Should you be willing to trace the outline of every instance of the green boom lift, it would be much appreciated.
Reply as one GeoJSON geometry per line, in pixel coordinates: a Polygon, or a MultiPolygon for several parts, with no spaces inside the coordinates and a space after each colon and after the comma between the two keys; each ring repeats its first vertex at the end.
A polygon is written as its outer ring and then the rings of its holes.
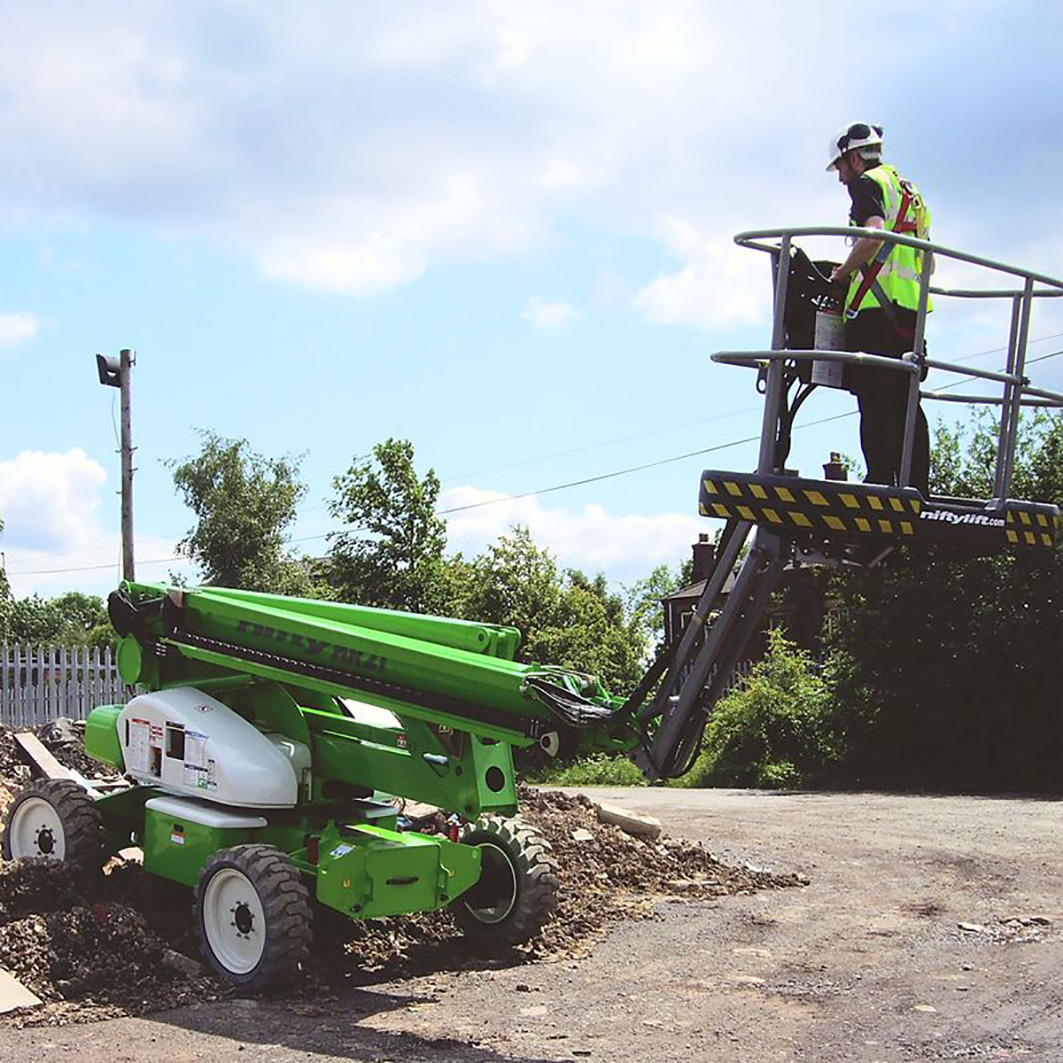
{"type": "Polygon", "coordinates": [[[1056,506],[1008,498],[1019,414],[1022,405],[1063,406],[1063,396],[1032,388],[1023,371],[1032,300],[1063,293],[1063,283],[894,234],[873,234],[944,255],[1021,278],[1017,290],[937,291],[924,268],[919,325],[911,354],[901,361],[831,350],[800,339],[801,321],[824,304],[792,242],[793,235],[839,236],[847,230],[821,229],[744,233],[737,242],[771,254],[776,313],[771,350],[717,354],[715,360],[756,368],[766,404],[758,469],[752,474],[707,470],[700,480],[700,512],[727,521],[704,592],[683,634],[666,648],[628,698],[613,697],[595,678],[570,669],[515,662],[519,632],[502,626],[235,590],[124,583],[108,600],[122,677],[141,691],[128,704],[95,707],[86,721],[86,752],[123,773],[129,785],[100,796],[68,780],[33,782],[9,806],[3,842],[3,858],[44,857],[94,867],[133,843],[143,848],[145,870],[193,888],[193,912],[204,957],[216,973],[252,989],[286,978],[309,956],[314,931],[334,915],[362,919],[450,907],[464,931],[505,946],[536,936],[557,904],[557,868],[548,842],[518,818],[513,749],[537,746],[547,753],[629,752],[651,780],[679,776],[693,763],[707,719],[787,563],[878,564],[900,545],[976,553],[1054,547],[1060,522],[1056,506]],[[899,486],[803,478],[786,467],[792,421],[817,381],[835,379],[821,367],[855,361],[910,375],[910,405],[899,486]],[[909,485],[915,401],[925,366],[1003,384],[1003,397],[964,396],[965,401],[997,404],[1002,420],[993,499],[925,498],[909,485]],[[927,360],[922,328],[930,291],[946,296],[1011,299],[1012,323],[1006,371],[994,374],[927,360]],[[448,813],[449,832],[421,832],[389,797],[427,803],[448,813]],[[730,593],[720,593],[748,541],[749,547],[730,593]]]}

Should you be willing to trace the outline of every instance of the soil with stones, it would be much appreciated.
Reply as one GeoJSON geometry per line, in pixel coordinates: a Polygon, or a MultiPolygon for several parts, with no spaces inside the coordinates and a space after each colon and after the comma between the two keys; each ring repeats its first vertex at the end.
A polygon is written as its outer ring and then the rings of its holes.
{"type": "MultiPolygon", "coordinates": [[[[614,921],[652,917],[655,902],[668,894],[708,898],[801,884],[798,875],[781,876],[721,862],[700,844],[664,836],[648,841],[601,822],[589,798],[526,788],[521,795],[522,817],[547,837],[560,868],[560,906],[540,937],[529,945],[485,955],[483,944],[464,937],[447,911],[355,923],[323,914],[312,966],[284,995],[287,999],[319,1002],[345,987],[444,971],[495,968],[586,955],[596,936],[614,921]]],[[[138,864],[115,859],[102,874],[88,874],[46,861],[19,861],[0,865],[0,962],[45,1003],[5,1018],[16,1025],[64,1024],[142,1013],[236,995],[234,990],[182,958],[198,957],[189,891],[146,874],[138,864]]],[[[60,728],[40,734],[57,758],[90,778],[104,774],[60,728]]],[[[0,784],[14,793],[29,779],[10,732],[0,730],[0,784]]]]}
{"type": "Polygon", "coordinates": [[[992,1060],[1056,1063],[1063,1059],[1063,872],[1058,854],[1062,802],[1039,798],[849,793],[797,793],[641,788],[595,791],[590,796],[625,809],[652,814],[673,834],[700,839],[725,861],[807,873],[811,883],[802,889],[764,889],[728,897],[666,896],[648,919],[618,919],[584,957],[447,969],[447,965],[421,974],[328,981],[317,998],[231,998],[111,1021],[34,1029],[0,1028],[0,1063],[51,1063],[64,1058],[90,1063],[222,1063],[255,1057],[274,1063],[560,1063],[583,1059],[596,1063],[933,1063],[992,1060]]]}

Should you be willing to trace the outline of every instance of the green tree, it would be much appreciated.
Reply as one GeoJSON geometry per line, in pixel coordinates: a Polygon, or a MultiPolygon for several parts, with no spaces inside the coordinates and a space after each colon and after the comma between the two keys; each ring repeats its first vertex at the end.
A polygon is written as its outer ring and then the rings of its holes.
{"type": "Polygon", "coordinates": [[[569,667],[598,676],[611,692],[623,695],[636,684],[643,671],[644,642],[625,617],[623,598],[609,590],[603,574],[590,578],[578,570],[566,570],[556,613],[531,630],[525,644],[526,659],[569,667]]]}
{"type": "MultiPolygon", "coordinates": [[[[1018,550],[976,559],[906,554],[888,568],[839,574],[831,592],[841,603],[832,623],[830,677],[844,725],[847,752],[836,777],[844,783],[985,790],[1002,789],[1060,791],[1058,752],[1063,746],[1063,723],[1057,697],[1063,678],[1063,552],[1018,550]]],[[[996,430],[994,418],[976,418],[966,429],[939,431],[934,457],[935,491],[963,497],[991,496],[996,430]]],[[[1063,504],[1063,422],[1058,415],[1027,417],[1017,453],[1012,497],[1063,504]]]]}
{"type": "Polygon", "coordinates": [[[78,592],[67,592],[61,595],[47,599],[35,594],[12,602],[9,615],[9,636],[14,641],[46,645],[77,645],[102,646],[113,643],[115,638],[108,619],[104,602],[99,597],[78,592]]]}
{"type": "Polygon", "coordinates": [[[440,612],[446,607],[447,587],[443,554],[446,544],[445,522],[434,513],[441,484],[432,468],[421,479],[414,468],[415,449],[410,441],[389,439],[374,446],[370,457],[355,461],[347,471],[333,479],[334,496],[327,505],[332,516],[342,522],[345,529],[330,536],[329,577],[342,600],[418,612],[440,612]]]}
{"type": "Polygon", "coordinates": [[[665,564],[658,565],[646,576],[623,588],[624,605],[628,624],[642,641],[648,651],[660,649],[664,638],[664,616],[662,604],[663,599],[693,582],[692,561],[688,560],[673,568],[665,564]]]}
{"type": "MultiPolygon", "coordinates": [[[[981,408],[974,412],[966,425],[948,426],[939,424],[935,433],[932,489],[935,494],[955,497],[990,498],[993,494],[999,420],[999,413],[981,408]]],[[[1036,410],[1023,414],[1020,420],[1010,494],[1013,498],[1057,502],[1063,498],[1063,419],[1060,414],[1036,410]]]]}
{"type": "Polygon", "coordinates": [[[562,592],[561,575],[555,560],[548,551],[536,545],[526,527],[516,526],[487,547],[484,553],[469,561],[461,597],[455,604],[460,614],[466,618],[518,628],[523,634],[522,652],[526,647],[530,633],[558,616],[562,592]]]}
{"type": "Polygon", "coordinates": [[[12,638],[17,641],[41,644],[52,644],[58,642],[63,623],[60,614],[52,607],[53,603],[37,594],[17,600],[12,604],[10,625],[12,638]]]}
{"type": "Polygon", "coordinates": [[[175,485],[197,521],[178,546],[178,551],[194,561],[205,584],[286,594],[308,594],[311,584],[304,565],[285,549],[288,532],[296,517],[297,505],[307,490],[298,477],[301,458],[267,458],[251,449],[246,439],[227,439],[205,429],[201,453],[172,464],[175,485]]]}

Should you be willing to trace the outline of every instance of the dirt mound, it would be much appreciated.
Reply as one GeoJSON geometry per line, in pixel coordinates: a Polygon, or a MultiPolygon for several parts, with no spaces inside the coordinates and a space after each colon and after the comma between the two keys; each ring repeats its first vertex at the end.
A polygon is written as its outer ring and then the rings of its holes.
{"type": "MultiPolygon", "coordinates": [[[[554,791],[525,788],[521,793],[522,816],[551,842],[560,870],[560,907],[539,939],[527,946],[485,955],[483,945],[465,938],[447,911],[353,923],[326,911],[318,914],[313,965],[298,985],[287,987],[286,996],[320,1000],[336,983],[367,982],[431,972],[576,957],[586,953],[595,935],[617,919],[649,917],[661,895],[716,896],[798,884],[797,878],[725,865],[700,845],[664,836],[654,840],[632,836],[599,820],[592,801],[554,791]]],[[[8,1020],[21,1024],[64,1023],[148,1012],[232,994],[233,988],[204,974],[177,970],[168,962],[174,952],[198,959],[190,891],[147,874],[137,865],[114,861],[104,874],[88,874],[40,860],[0,865],[0,962],[46,1003],[8,1020]]],[[[9,732],[0,731],[0,782],[15,791],[26,780],[9,732]]],[[[72,745],[62,734],[42,736],[60,760],[69,763],[72,745]]]]}
{"type": "Polygon", "coordinates": [[[14,737],[14,731],[0,725],[0,784],[10,791],[19,789],[31,780],[32,774],[22,755],[14,737]]]}
{"type": "MultiPolygon", "coordinates": [[[[36,735],[50,752],[65,766],[79,773],[87,779],[117,779],[121,777],[113,769],[89,757],[84,750],[84,722],[61,718],[34,730],[36,735]]],[[[4,810],[14,794],[32,780],[33,774],[22,750],[15,738],[16,730],[0,725],[0,813],[4,810]]]]}
{"type": "Polygon", "coordinates": [[[107,897],[122,890],[101,876],[82,874],[65,865],[39,859],[8,864],[0,868],[0,963],[46,1004],[25,1016],[31,1022],[62,1023],[142,1013],[203,999],[216,991],[212,980],[186,977],[164,963],[167,944],[151,930],[139,908],[107,897]]]}

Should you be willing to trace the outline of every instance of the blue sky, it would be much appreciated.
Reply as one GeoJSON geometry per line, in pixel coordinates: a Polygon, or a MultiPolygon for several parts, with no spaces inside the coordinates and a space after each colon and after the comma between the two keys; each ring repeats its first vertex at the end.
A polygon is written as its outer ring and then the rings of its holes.
{"type": "MultiPolygon", "coordinates": [[[[543,490],[758,435],[760,408],[751,373],[710,363],[713,350],[768,346],[770,288],[765,257],[732,246],[735,231],[782,224],[842,224],[848,198],[824,167],[829,134],[853,118],[884,123],[888,157],[922,188],[941,243],[1063,275],[1058,184],[1063,77],[1057,62],[1063,9],[1049,3],[900,3],[872,21],[857,5],[681,2],[393,3],[0,3],[0,359],[4,415],[0,436],[0,546],[15,593],[106,592],[118,579],[118,481],[111,390],[96,384],[94,354],[135,347],[134,418],[138,576],[163,579],[190,521],[164,462],[196,452],[199,427],[242,438],[267,455],[299,454],[308,491],[294,536],[296,549],[322,550],[331,478],[386,436],[408,437],[443,480],[442,509],[491,502],[448,514],[451,546],[473,552],[520,521],[563,562],[625,582],[686,556],[697,531],[715,528],[695,515],[698,474],[703,467],[752,468],[757,447],[748,443],[559,491],[543,490]]],[[[1007,338],[998,313],[939,304],[929,336],[933,355],[966,358],[1000,346],[1007,338]]],[[[798,432],[795,463],[811,475],[832,449],[859,453],[853,416],[798,432]]],[[[1043,307],[1033,319],[1034,356],[1062,347],[1063,315],[1043,307]]],[[[806,422],[853,410],[850,396],[818,393],[805,407],[806,422]]],[[[1063,358],[1039,365],[1038,383],[1063,390],[1063,358]]],[[[997,369],[1001,355],[988,352],[971,363],[997,369]]],[[[942,283],[968,279],[944,263],[942,283]]]]}

